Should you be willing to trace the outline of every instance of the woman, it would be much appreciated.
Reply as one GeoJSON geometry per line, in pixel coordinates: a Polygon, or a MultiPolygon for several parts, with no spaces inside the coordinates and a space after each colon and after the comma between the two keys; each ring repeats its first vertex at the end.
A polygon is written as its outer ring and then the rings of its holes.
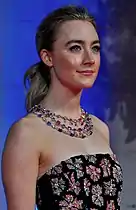
{"type": "Polygon", "coordinates": [[[105,124],[96,117],[89,114],[80,107],[80,100],[82,89],[92,87],[98,74],[100,62],[100,43],[96,29],[96,25],[93,18],[84,8],[73,6],[67,6],[54,11],[43,20],[38,28],[36,36],[36,47],[40,58],[40,62],[32,66],[26,73],[25,78],[29,80],[30,88],[27,96],[26,105],[28,113],[25,117],[14,124],[10,130],[8,135],[3,153],[3,180],[8,207],[8,210],[33,210],[35,203],[35,191],[36,193],[36,203],[39,210],[80,209],[88,210],[107,209],[120,209],[120,195],[122,187],[122,173],[121,168],[110,148],[109,143],[109,131],[107,125],[105,124]]]}

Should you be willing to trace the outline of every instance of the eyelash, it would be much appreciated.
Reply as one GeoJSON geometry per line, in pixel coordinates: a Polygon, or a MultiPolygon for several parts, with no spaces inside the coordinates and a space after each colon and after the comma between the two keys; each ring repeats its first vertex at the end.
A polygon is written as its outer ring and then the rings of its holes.
{"type": "Polygon", "coordinates": [[[75,45],[71,47],[70,46],[70,51],[73,51],[71,52],[76,51],[77,51],[77,47],[79,52],[79,48],[81,51],[81,47],[79,45],[75,45]]]}
{"type": "MultiPolygon", "coordinates": [[[[71,47],[70,46],[70,51],[73,52],[75,52],[76,50],[76,52],[81,50],[82,49],[79,45],[75,45],[71,47]],[[78,47],[78,51],[77,49],[78,47]]],[[[98,46],[93,46],[92,48],[92,52],[93,50],[96,54],[97,53],[100,51],[100,46],[96,45],[98,46]],[[95,50],[94,51],[94,49],[95,49],[95,50]]]]}
{"type": "Polygon", "coordinates": [[[94,50],[95,48],[95,53],[101,52],[100,51],[100,46],[94,46],[92,49],[94,50]]]}

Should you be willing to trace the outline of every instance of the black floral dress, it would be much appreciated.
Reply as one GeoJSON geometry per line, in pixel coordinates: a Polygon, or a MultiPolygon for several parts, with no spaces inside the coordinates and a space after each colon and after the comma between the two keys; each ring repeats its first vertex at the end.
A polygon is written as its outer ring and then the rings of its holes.
{"type": "Polygon", "coordinates": [[[42,177],[37,180],[36,191],[36,200],[37,206],[39,210],[100,210],[120,210],[120,200],[122,188],[122,170],[115,156],[110,154],[97,154],[95,155],[78,155],[70,158],[53,167],[45,173],[42,177]]]}

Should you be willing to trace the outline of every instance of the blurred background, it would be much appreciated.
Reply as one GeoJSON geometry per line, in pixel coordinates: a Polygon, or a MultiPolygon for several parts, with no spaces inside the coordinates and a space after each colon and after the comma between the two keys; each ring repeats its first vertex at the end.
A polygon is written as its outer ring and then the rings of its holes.
{"type": "MultiPolygon", "coordinates": [[[[0,1],[0,89],[0,154],[1,156],[5,140],[8,130],[12,123],[26,114],[25,105],[25,93],[23,85],[23,76],[27,68],[32,64],[38,61],[38,57],[36,53],[34,40],[36,28],[42,18],[52,10],[64,5],[71,4],[82,5],[87,7],[91,13],[95,16],[97,23],[102,46],[101,56],[102,56],[100,72],[97,80],[93,88],[84,90],[81,102],[82,106],[89,112],[94,114],[104,121],[109,125],[111,138],[111,146],[121,163],[123,169],[124,179],[124,184],[122,198],[122,210],[136,209],[136,136],[136,61],[136,26],[135,17],[136,1],[112,0],[55,0],[51,1],[47,0],[32,0],[34,1],[26,0],[21,1],[13,0],[0,1]]],[[[0,175],[0,210],[6,210],[6,203],[1,179],[0,175]]]]}

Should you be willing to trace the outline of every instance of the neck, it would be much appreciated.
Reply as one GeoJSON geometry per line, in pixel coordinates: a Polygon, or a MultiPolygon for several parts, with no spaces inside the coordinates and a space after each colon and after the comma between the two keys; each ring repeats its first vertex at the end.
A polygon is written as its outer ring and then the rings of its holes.
{"type": "Polygon", "coordinates": [[[80,117],[81,113],[80,103],[80,99],[82,91],[72,91],[65,87],[63,87],[58,85],[57,87],[50,87],[50,88],[47,95],[41,103],[41,105],[55,113],[60,115],[75,119],[80,117]]]}

